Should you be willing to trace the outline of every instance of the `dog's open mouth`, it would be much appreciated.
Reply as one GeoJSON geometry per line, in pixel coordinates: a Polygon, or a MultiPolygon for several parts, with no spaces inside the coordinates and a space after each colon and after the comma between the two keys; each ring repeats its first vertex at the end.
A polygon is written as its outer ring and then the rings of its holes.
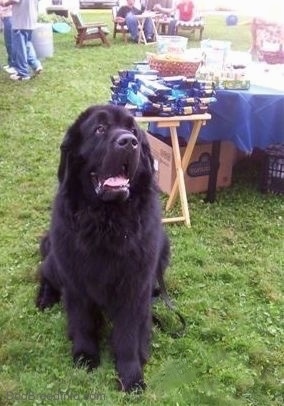
{"type": "Polygon", "coordinates": [[[114,176],[109,176],[105,177],[99,176],[92,172],[91,174],[92,182],[96,193],[101,199],[106,201],[118,199],[123,200],[127,199],[129,195],[130,180],[126,173],[121,174],[114,176]]]}
{"type": "Polygon", "coordinates": [[[139,167],[140,153],[140,145],[137,138],[130,131],[123,129],[116,129],[109,133],[110,140],[102,156],[98,161],[95,161],[91,173],[91,179],[93,187],[97,197],[104,201],[126,201],[130,195],[138,167],[139,167]]]}
{"type": "Polygon", "coordinates": [[[125,188],[129,188],[130,182],[129,184],[129,179],[122,175],[119,176],[111,177],[110,177],[104,180],[103,184],[101,185],[105,188],[116,189],[125,188]]]}

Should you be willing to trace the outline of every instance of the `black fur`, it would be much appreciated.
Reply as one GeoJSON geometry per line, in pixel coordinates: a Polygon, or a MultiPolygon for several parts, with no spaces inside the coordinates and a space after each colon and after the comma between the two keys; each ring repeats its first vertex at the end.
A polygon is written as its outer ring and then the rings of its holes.
{"type": "Polygon", "coordinates": [[[92,369],[100,364],[99,339],[103,320],[106,316],[112,324],[111,346],[114,356],[121,389],[127,391],[144,389],[143,367],[148,358],[152,319],[151,306],[151,296],[155,288],[158,272],[161,276],[168,264],[169,244],[161,223],[160,202],[154,179],[153,161],[145,132],[138,127],[130,113],[124,108],[109,105],[91,106],[82,113],[66,133],[61,149],[61,156],[58,172],[59,185],[53,208],[50,230],[41,243],[41,252],[44,258],[40,270],[40,287],[36,304],[42,310],[51,306],[62,298],[67,313],[69,334],[73,345],[72,350],[74,362],[92,369]]]}

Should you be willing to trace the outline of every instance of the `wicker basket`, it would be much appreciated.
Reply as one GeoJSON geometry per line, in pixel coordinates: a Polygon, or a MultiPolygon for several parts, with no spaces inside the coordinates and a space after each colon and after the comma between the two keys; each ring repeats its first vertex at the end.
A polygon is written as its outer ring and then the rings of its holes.
{"type": "Polygon", "coordinates": [[[281,50],[281,51],[274,52],[270,51],[265,51],[261,50],[261,56],[263,60],[269,64],[283,64],[284,62],[284,51],[281,50]]]}
{"type": "Polygon", "coordinates": [[[196,72],[199,67],[201,61],[185,61],[171,60],[163,59],[152,57],[150,57],[149,61],[149,65],[151,69],[157,70],[161,76],[173,76],[180,75],[191,78],[195,76],[196,72]]]}

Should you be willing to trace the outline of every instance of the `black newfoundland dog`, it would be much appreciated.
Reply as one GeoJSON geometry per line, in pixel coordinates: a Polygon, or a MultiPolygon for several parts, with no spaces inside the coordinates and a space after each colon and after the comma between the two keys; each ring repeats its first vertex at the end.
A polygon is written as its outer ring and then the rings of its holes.
{"type": "Polygon", "coordinates": [[[145,132],[138,127],[132,115],[125,108],[109,105],[92,106],[82,113],[68,130],[61,146],[61,156],[58,171],[59,186],[54,203],[50,230],[40,243],[43,260],[40,269],[40,287],[36,305],[42,310],[51,306],[62,299],[67,313],[69,335],[73,345],[72,352],[75,363],[91,370],[100,364],[99,343],[100,334],[105,316],[112,324],[111,345],[119,377],[120,388],[125,391],[144,389],[143,367],[148,357],[152,318],[151,305],[152,294],[168,263],[169,251],[168,240],[162,226],[158,192],[154,179],[153,161],[145,132]]]}

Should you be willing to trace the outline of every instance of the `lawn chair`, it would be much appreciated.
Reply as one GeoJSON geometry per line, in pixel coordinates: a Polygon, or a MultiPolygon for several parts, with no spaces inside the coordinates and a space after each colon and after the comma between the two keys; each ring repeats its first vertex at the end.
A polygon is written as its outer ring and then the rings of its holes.
{"type": "Polygon", "coordinates": [[[116,38],[117,33],[122,34],[124,42],[127,42],[127,35],[129,32],[129,31],[126,24],[125,23],[125,19],[121,17],[117,17],[117,13],[119,8],[118,6],[113,6],[112,9],[112,18],[114,26],[113,27],[113,38],[116,38]]]}
{"type": "Polygon", "coordinates": [[[85,41],[100,39],[104,45],[110,46],[106,36],[109,32],[106,24],[99,22],[88,23],[84,23],[79,13],[71,13],[70,14],[77,33],[75,37],[76,42],[76,46],[82,46],[85,41]]]}
{"type": "Polygon", "coordinates": [[[199,31],[199,41],[203,40],[202,39],[204,28],[205,23],[203,17],[197,14],[195,14],[191,20],[187,21],[178,20],[176,24],[176,35],[179,35],[179,30],[188,30],[190,35],[195,35],[195,31],[199,31]]]}

